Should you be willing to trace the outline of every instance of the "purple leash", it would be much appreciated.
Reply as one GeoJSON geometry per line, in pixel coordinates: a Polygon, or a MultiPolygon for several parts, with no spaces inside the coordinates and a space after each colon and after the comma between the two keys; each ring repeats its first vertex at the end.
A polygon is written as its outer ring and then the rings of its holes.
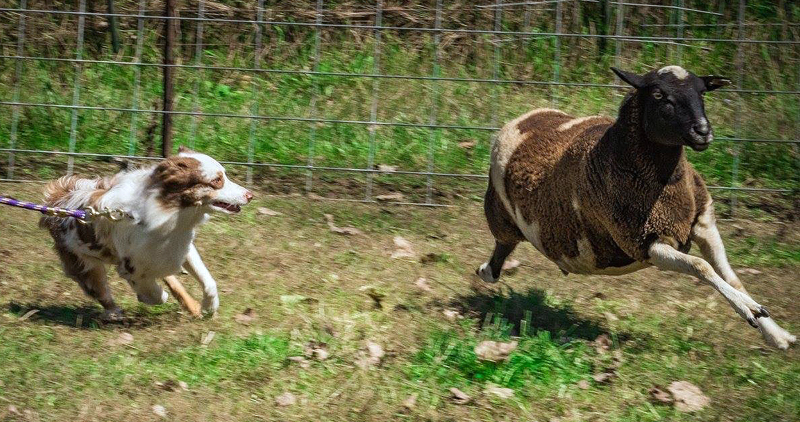
{"type": "Polygon", "coordinates": [[[131,215],[121,210],[104,210],[100,211],[96,210],[92,207],[88,207],[82,210],[75,210],[56,207],[50,207],[29,202],[20,201],[7,196],[0,196],[0,204],[8,205],[30,210],[38,211],[44,215],[66,218],[74,218],[84,223],[89,222],[96,217],[105,217],[113,221],[117,221],[125,217],[130,218],[131,215]]]}

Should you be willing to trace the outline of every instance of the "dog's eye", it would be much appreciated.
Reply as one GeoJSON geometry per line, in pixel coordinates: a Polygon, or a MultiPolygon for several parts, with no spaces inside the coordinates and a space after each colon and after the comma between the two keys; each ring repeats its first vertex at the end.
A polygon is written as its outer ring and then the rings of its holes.
{"type": "Polygon", "coordinates": [[[663,98],[663,95],[661,91],[657,90],[654,90],[652,94],[655,99],[659,100],[663,98]]]}
{"type": "Polygon", "coordinates": [[[213,180],[212,183],[212,184],[221,186],[223,183],[223,178],[220,176],[219,176],[213,180]]]}

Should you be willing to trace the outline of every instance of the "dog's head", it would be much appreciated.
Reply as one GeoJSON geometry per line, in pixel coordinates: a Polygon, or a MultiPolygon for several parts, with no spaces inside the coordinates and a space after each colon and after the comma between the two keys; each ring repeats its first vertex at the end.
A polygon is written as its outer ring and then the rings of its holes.
{"type": "Polygon", "coordinates": [[[241,206],[247,204],[253,199],[253,195],[250,191],[228,179],[225,170],[220,163],[208,156],[180,146],[178,155],[168,158],[155,167],[151,177],[151,183],[154,188],[159,189],[159,198],[165,206],[175,208],[204,207],[211,211],[216,211],[232,214],[237,213],[241,210],[241,206]]]}

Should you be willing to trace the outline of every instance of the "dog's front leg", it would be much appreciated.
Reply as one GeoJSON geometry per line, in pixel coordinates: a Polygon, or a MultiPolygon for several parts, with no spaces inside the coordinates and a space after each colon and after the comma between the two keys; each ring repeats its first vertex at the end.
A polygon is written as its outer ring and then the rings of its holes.
{"type": "Polygon", "coordinates": [[[173,274],[164,278],[164,280],[173,295],[184,308],[194,317],[200,317],[202,316],[200,304],[188,293],[180,281],[173,274]]]}
{"type": "Polygon", "coordinates": [[[216,282],[204,264],[194,244],[192,242],[187,256],[185,268],[191,275],[199,281],[203,289],[202,311],[207,315],[212,315],[216,313],[219,305],[219,301],[216,282]]]}

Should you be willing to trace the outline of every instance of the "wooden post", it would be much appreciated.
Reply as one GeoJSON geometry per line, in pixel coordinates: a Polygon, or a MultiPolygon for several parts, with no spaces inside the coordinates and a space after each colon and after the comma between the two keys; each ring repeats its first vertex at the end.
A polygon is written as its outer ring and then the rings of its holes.
{"type": "Polygon", "coordinates": [[[165,36],[163,68],[163,102],[162,125],[162,156],[167,157],[172,153],[172,122],[173,98],[174,94],[173,90],[174,68],[173,66],[175,62],[173,49],[175,34],[175,23],[173,18],[176,16],[175,0],[165,0],[165,22],[164,26],[165,36]]]}
{"type": "Polygon", "coordinates": [[[115,15],[114,2],[113,0],[108,0],[107,5],[108,5],[109,21],[112,38],[112,46],[114,54],[118,53],[120,48],[119,43],[119,30],[116,17],[115,15]]]}

